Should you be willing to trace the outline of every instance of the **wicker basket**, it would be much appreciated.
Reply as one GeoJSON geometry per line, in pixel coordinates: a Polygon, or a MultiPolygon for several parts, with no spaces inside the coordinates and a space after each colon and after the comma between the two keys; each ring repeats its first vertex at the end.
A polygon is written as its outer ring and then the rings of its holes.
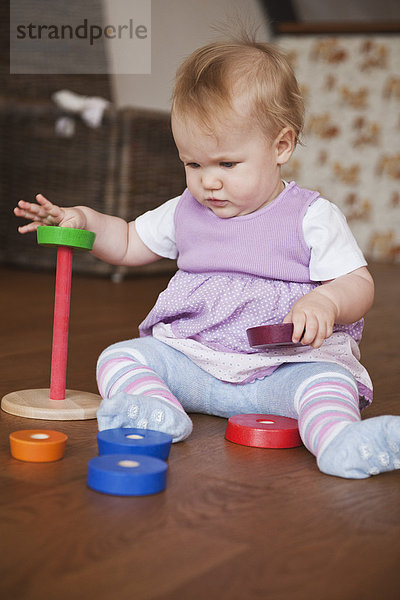
{"type": "MultiPolygon", "coordinates": [[[[182,192],[185,186],[184,174],[172,137],[168,114],[134,109],[110,110],[105,114],[102,125],[95,129],[88,127],[78,117],[75,121],[75,134],[71,137],[61,137],[55,133],[55,123],[62,113],[48,102],[17,102],[13,100],[0,103],[0,194],[0,261],[4,264],[36,268],[49,268],[55,265],[55,250],[38,246],[32,235],[21,236],[17,231],[19,221],[11,211],[21,197],[31,201],[39,191],[56,203],[66,206],[81,204],[131,220],[182,192]]],[[[74,256],[74,270],[78,272],[115,274],[116,268],[101,262],[88,253],[76,252],[74,256]]],[[[163,260],[148,266],[139,268],[141,272],[157,272],[175,269],[174,262],[163,260]]]]}

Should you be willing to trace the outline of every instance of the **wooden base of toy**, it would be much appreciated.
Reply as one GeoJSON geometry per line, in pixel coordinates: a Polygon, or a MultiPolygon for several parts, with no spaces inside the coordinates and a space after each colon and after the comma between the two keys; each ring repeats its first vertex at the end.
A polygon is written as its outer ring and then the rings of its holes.
{"type": "Polygon", "coordinates": [[[32,389],[13,392],[3,397],[1,407],[3,411],[13,415],[32,419],[69,421],[70,420],[83,420],[94,419],[101,400],[100,396],[89,392],[84,392],[72,390],[66,390],[64,400],[54,400],[50,399],[50,389],[32,389]]]}

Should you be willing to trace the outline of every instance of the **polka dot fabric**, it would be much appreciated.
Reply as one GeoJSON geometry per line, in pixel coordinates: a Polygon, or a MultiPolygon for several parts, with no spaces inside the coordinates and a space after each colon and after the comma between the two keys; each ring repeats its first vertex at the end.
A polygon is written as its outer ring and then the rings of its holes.
{"type": "Polygon", "coordinates": [[[259,351],[249,346],[246,329],[253,326],[280,323],[296,300],[317,286],[312,283],[294,283],[261,278],[243,274],[223,273],[200,274],[178,271],[171,280],[166,290],[160,294],[155,306],[140,326],[140,336],[151,335],[182,352],[204,370],[221,380],[236,383],[247,383],[269,375],[282,364],[290,362],[334,362],[350,370],[359,383],[360,400],[364,406],[372,402],[372,385],[369,375],[359,361],[360,355],[358,345],[362,334],[363,320],[347,326],[337,325],[334,333],[318,350],[310,347],[289,347],[259,351]]]}
{"type": "MultiPolygon", "coordinates": [[[[248,327],[281,323],[295,302],[317,286],[313,283],[296,283],[262,278],[243,274],[227,273],[200,274],[178,271],[171,280],[166,290],[161,293],[155,306],[140,326],[141,335],[150,335],[154,325],[160,322],[170,325],[175,337],[195,340],[213,349],[228,352],[249,353],[258,352],[250,347],[246,333],[248,327]]],[[[360,321],[349,326],[336,326],[334,331],[346,331],[359,343],[364,323],[360,321]]]]}

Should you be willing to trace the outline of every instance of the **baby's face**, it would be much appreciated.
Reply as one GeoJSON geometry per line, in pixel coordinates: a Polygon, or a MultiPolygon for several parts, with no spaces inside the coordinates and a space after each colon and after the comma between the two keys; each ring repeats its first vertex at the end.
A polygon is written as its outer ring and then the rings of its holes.
{"type": "Polygon", "coordinates": [[[211,134],[194,122],[180,119],[173,115],[172,120],[172,130],[181,160],[184,164],[188,189],[198,202],[210,209],[220,218],[231,218],[253,213],[273,200],[284,188],[279,174],[281,165],[279,136],[272,142],[267,140],[260,129],[251,124],[248,119],[239,118],[218,127],[217,135],[211,134]]]}

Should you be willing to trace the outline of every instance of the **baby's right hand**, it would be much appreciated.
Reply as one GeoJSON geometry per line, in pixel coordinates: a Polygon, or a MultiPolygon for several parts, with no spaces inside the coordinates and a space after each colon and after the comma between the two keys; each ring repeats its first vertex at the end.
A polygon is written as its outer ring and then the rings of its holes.
{"type": "Polygon", "coordinates": [[[37,203],[31,203],[21,200],[19,201],[17,207],[13,209],[16,216],[31,220],[28,224],[18,227],[18,231],[23,234],[34,231],[41,225],[49,225],[73,228],[86,229],[86,217],[83,211],[77,207],[72,207],[62,208],[52,203],[41,194],[37,194],[36,199],[37,203]]]}

